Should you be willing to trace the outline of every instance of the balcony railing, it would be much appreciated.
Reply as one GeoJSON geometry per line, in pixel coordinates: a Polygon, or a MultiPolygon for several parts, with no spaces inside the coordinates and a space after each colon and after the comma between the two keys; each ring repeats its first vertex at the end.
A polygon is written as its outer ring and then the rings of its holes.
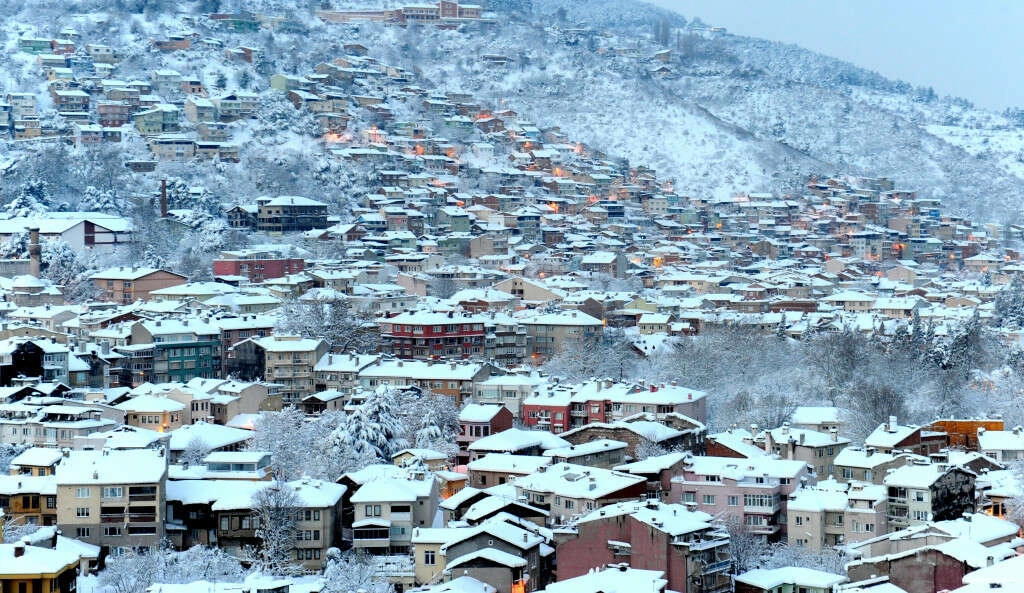
{"type": "Polygon", "coordinates": [[[703,570],[703,574],[710,574],[727,570],[731,567],[732,561],[730,560],[725,560],[717,562],[706,565],[703,570]]]}

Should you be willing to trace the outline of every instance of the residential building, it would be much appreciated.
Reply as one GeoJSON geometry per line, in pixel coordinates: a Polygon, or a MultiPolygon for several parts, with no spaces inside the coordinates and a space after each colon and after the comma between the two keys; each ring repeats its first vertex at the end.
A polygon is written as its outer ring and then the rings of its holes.
{"type": "Polygon", "coordinates": [[[116,554],[129,549],[147,549],[158,545],[164,537],[165,488],[168,460],[163,448],[151,449],[84,451],[70,451],[57,470],[57,523],[64,532],[82,541],[100,546],[103,551],[116,554]]]}
{"type": "Polygon", "coordinates": [[[960,517],[963,513],[975,511],[975,476],[973,472],[943,464],[932,464],[921,460],[888,472],[883,481],[888,493],[888,519],[891,526],[897,528],[960,517]]]}
{"type": "Polygon", "coordinates": [[[635,569],[663,571],[669,590],[710,593],[719,593],[732,590],[729,572],[732,565],[729,535],[714,523],[712,516],[704,512],[690,510],[679,504],[666,504],[651,499],[644,502],[629,501],[608,505],[582,516],[557,535],[558,581],[571,582],[574,578],[590,574],[594,567],[624,563],[635,569]]]}
{"type": "Polygon", "coordinates": [[[183,284],[188,280],[185,276],[173,272],[152,268],[118,267],[95,273],[90,276],[102,300],[118,303],[129,304],[139,300],[148,300],[151,291],[183,284]]]}

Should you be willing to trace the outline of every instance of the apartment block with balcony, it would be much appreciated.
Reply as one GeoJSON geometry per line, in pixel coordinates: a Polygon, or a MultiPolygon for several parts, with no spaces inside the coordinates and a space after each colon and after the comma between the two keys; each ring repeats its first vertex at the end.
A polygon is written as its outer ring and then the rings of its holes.
{"type": "Polygon", "coordinates": [[[317,363],[328,351],[328,344],[324,340],[304,338],[297,336],[266,336],[268,337],[246,339],[231,347],[224,365],[227,371],[234,374],[243,380],[263,380],[280,385],[280,394],[284,405],[296,405],[306,396],[316,392],[314,368],[317,363]]]}
{"type": "Polygon", "coordinates": [[[727,522],[742,526],[749,533],[766,537],[770,542],[785,539],[787,526],[785,519],[789,496],[802,485],[816,483],[816,475],[807,464],[799,461],[766,458],[742,459],[719,457],[691,457],[684,461],[683,474],[671,480],[671,499],[716,516],[727,522]]]}
{"type": "Polygon", "coordinates": [[[480,315],[457,314],[452,312],[435,313],[418,311],[399,314],[381,321],[382,352],[401,358],[422,359],[482,357],[484,349],[485,317],[480,315]]]}
{"type": "Polygon", "coordinates": [[[410,470],[396,471],[392,470],[360,485],[350,499],[354,512],[352,545],[355,549],[377,556],[406,556],[410,553],[412,537],[415,528],[432,526],[437,509],[439,484],[432,474],[410,470]]]}
{"type": "Polygon", "coordinates": [[[953,519],[975,510],[975,476],[972,472],[946,464],[932,464],[924,460],[917,460],[912,464],[892,470],[884,479],[888,500],[887,517],[891,528],[898,529],[904,527],[925,524],[934,521],[953,519]]]}
{"type": "Polygon", "coordinates": [[[835,546],[863,541],[888,532],[886,487],[857,481],[844,484],[833,481],[819,483],[817,487],[801,489],[791,496],[788,505],[788,545],[816,551],[829,549],[835,546]]]}
{"type": "Polygon", "coordinates": [[[163,448],[151,449],[84,451],[71,451],[57,469],[57,523],[61,530],[69,536],[100,547],[105,553],[117,553],[130,549],[145,549],[157,546],[164,537],[165,490],[167,474],[167,458],[163,448]]]}

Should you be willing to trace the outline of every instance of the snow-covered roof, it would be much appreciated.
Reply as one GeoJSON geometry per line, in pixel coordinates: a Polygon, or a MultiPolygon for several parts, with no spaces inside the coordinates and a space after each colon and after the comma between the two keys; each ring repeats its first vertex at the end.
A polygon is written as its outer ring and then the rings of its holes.
{"type": "Polygon", "coordinates": [[[491,453],[470,462],[466,467],[468,471],[500,472],[527,475],[535,472],[540,468],[551,464],[551,459],[543,456],[514,455],[507,453],[491,453]]]}
{"type": "Polygon", "coordinates": [[[31,578],[50,578],[79,563],[80,557],[77,553],[64,549],[52,549],[29,545],[20,544],[0,544],[0,577],[7,577],[15,575],[22,575],[31,578]],[[23,555],[15,558],[15,546],[23,546],[23,555]]]}
{"type": "Polygon", "coordinates": [[[582,499],[597,499],[605,497],[625,489],[646,482],[644,477],[598,468],[560,462],[544,471],[514,479],[514,483],[517,489],[534,492],[547,492],[569,498],[582,499]]]}
{"type": "Polygon", "coordinates": [[[544,449],[558,448],[570,446],[569,442],[547,431],[531,430],[513,428],[475,440],[468,448],[473,451],[513,452],[533,447],[544,449]]]}
{"type": "Polygon", "coordinates": [[[58,468],[56,474],[58,485],[74,485],[143,484],[161,482],[166,473],[166,456],[158,449],[105,450],[99,451],[71,451],[58,468]]]}
{"type": "Polygon", "coordinates": [[[483,423],[489,422],[505,407],[500,404],[468,404],[460,411],[458,419],[462,422],[483,423]]]}
{"type": "Polygon", "coordinates": [[[787,584],[825,589],[847,581],[848,577],[814,569],[798,567],[782,567],[774,569],[756,569],[734,577],[736,581],[766,590],[772,590],[781,585],[787,584]]]}

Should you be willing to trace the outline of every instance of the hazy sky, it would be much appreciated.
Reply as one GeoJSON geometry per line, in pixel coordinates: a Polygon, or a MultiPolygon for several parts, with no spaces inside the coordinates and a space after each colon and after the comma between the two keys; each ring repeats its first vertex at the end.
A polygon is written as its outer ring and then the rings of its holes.
{"type": "Polygon", "coordinates": [[[677,11],[689,19],[697,15],[708,24],[725,27],[732,33],[796,44],[814,51],[843,59],[893,78],[905,80],[915,85],[931,86],[940,94],[961,96],[982,107],[1001,109],[1010,106],[1024,107],[1024,75],[1021,71],[1021,59],[1024,55],[1024,1],[1011,0],[647,0],[657,5],[677,11]]]}

